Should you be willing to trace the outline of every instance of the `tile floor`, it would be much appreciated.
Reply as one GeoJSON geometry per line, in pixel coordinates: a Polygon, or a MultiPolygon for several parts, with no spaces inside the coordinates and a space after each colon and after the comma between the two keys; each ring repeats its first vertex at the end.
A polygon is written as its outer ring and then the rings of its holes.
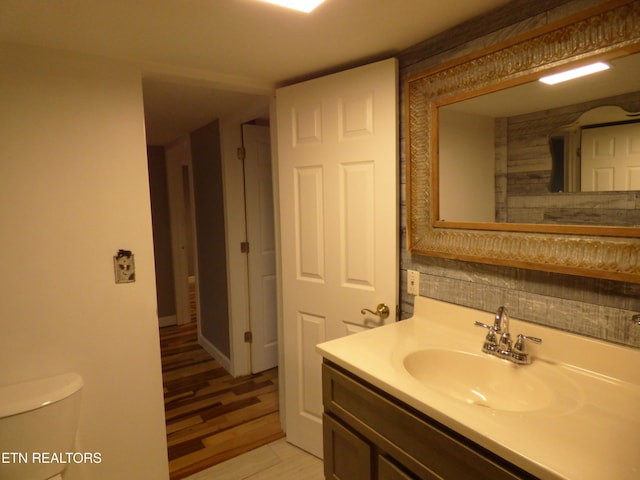
{"type": "Polygon", "coordinates": [[[295,480],[301,479],[310,480],[324,480],[323,465],[321,460],[287,443],[285,439],[281,439],[216,465],[186,478],[185,480],[295,480]]]}

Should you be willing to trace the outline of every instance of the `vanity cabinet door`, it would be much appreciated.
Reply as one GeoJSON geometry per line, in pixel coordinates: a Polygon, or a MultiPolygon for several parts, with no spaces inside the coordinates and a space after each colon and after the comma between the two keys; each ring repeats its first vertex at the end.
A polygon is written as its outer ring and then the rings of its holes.
{"type": "Polygon", "coordinates": [[[372,480],[372,467],[373,447],[359,436],[325,414],[323,418],[323,440],[325,480],[372,480]]]}
{"type": "MultiPolygon", "coordinates": [[[[381,453],[403,467],[396,472],[386,464],[382,467],[390,479],[412,478],[407,472],[422,480],[442,479],[449,480],[529,480],[535,477],[425,415],[412,409],[395,398],[341,368],[325,362],[323,366],[323,402],[326,414],[324,418],[346,430],[364,445],[369,445],[369,455],[381,453]]],[[[373,476],[369,476],[373,467],[368,467],[363,477],[360,471],[352,477],[326,477],[345,480],[374,479],[378,468],[377,458],[373,476]]],[[[329,459],[344,447],[330,444],[325,432],[325,460],[327,456],[327,449],[331,448],[329,459]]]]}

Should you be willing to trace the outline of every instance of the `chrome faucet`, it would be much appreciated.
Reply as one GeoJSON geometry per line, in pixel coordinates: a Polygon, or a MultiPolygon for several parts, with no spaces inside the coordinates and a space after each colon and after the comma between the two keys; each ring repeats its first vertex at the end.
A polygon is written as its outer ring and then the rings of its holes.
{"type": "Polygon", "coordinates": [[[474,325],[489,329],[482,348],[483,353],[491,354],[500,358],[509,360],[517,364],[529,364],[531,361],[526,350],[525,341],[532,341],[538,343],[543,341],[539,338],[518,334],[516,343],[512,346],[511,336],[509,330],[509,319],[505,306],[500,306],[496,313],[494,323],[492,326],[476,321],[474,325]]]}
{"type": "Polygon", "coordinates": [[[494,325],[498,326],[500,333],[497,353],[500,357],[504,358],[510,355],[512,348],[512,343],[509,328],[509,319],[505,306],[500,306],[496,313],[494,325]]]}

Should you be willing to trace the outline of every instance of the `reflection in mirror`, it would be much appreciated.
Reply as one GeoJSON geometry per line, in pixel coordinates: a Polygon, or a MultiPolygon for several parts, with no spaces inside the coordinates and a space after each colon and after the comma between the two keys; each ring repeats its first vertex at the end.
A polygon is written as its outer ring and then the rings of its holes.
{"type": "Polygon", "coordinates": [[[637,87],[640,76],[640,54],[607,59],[612,68],[594,75],[551,86],[535,81],[461,101],[442,105],[438,109],[438,164],[439,220],[455,222],[487,222],[533,224],[640,226],[640,114],[640,92],[637,87]],[[627,151],[621,169],[612,164],[599,164],[601,153],[627,151]],[[617,136],[625,134],[625,141],[612,140],[611,135],[617,136]]]}
{"type": "Polygon", "coordinates": [[[576,122],[561,127],[550,134],[549,141],[552,165],[550,192],[561,192],[627,191],[640,189],[640,112],[629,112],[618,106],[595,107],[581,115],[576,122]]]}

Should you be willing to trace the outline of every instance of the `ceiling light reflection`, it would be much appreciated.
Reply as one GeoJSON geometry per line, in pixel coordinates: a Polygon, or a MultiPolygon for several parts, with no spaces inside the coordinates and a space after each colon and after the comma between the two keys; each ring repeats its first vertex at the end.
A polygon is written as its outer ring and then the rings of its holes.
{"type": "Polygon", "coordinates": [[[605,70],[610,69],[609,65],[603,62],[598,62],[596,63],[573,69],[540,78],[539,81],[547,84],[552,85],[577,78],[605,70]]]}

